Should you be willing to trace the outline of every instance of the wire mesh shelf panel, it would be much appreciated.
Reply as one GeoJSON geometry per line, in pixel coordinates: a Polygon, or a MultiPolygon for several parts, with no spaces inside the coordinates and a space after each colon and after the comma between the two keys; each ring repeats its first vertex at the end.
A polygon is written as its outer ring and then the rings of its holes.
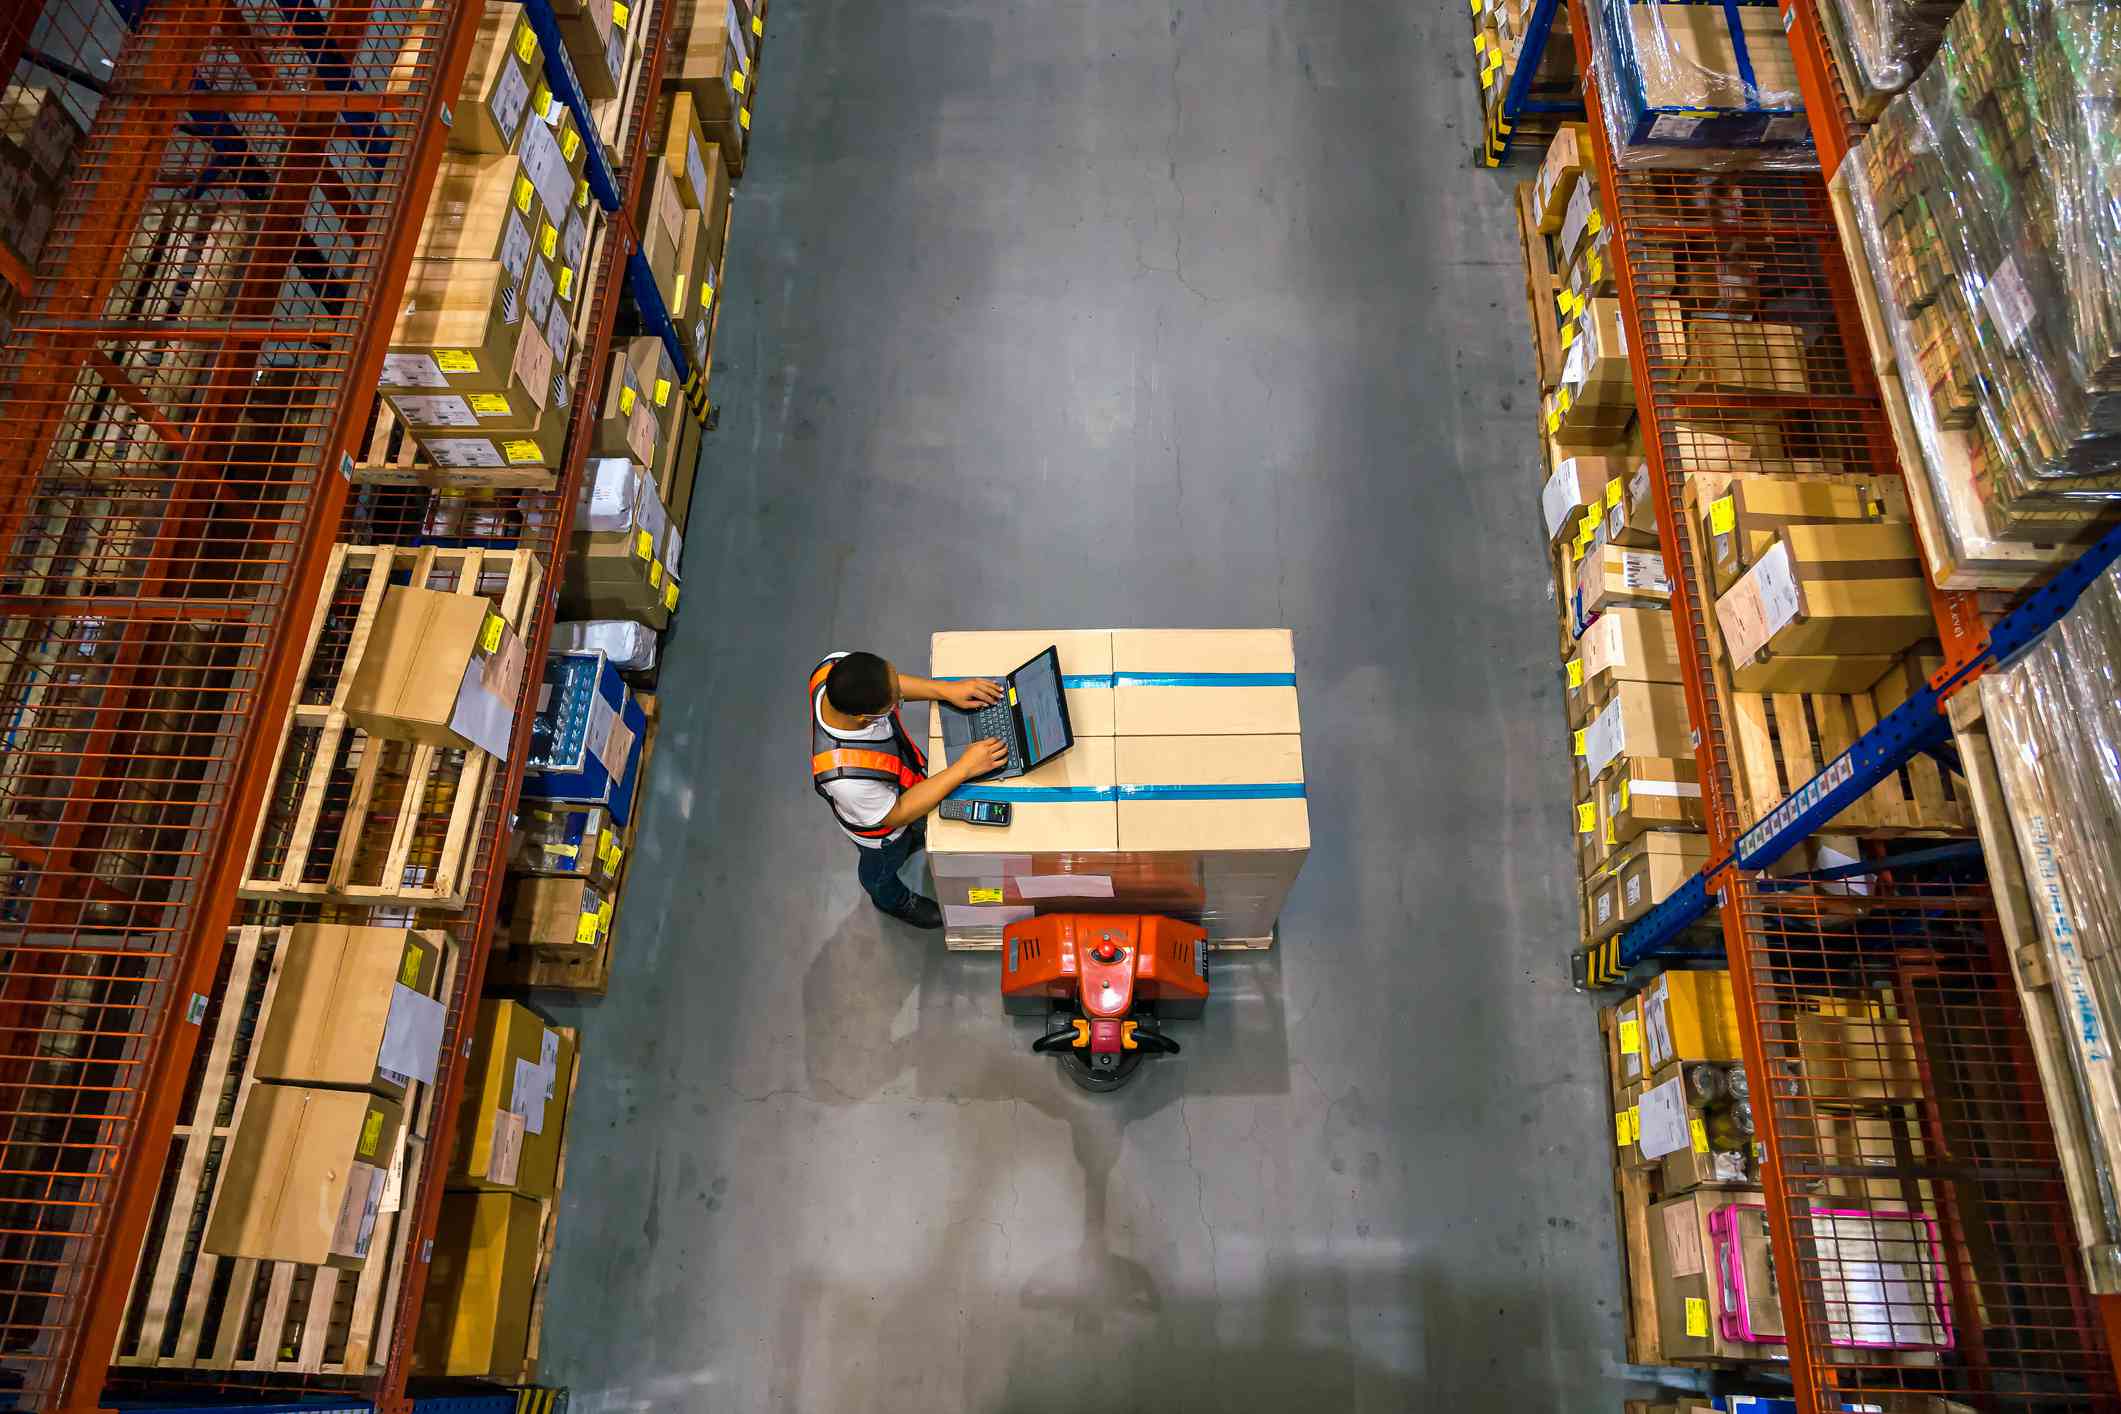
{"type": "Polygon", "coordinates": [[[2098,1313],[2081,1277],[2070,1206],[2026,1028],[1985,884],[1960,880],[1904,880],[1886,873],[1832,886],[1739,885],[1736,909],[1745,943],[1732,957],[1752,1073],[1764,1179],[1794,1375],[1815,1409],[1905,1394],[1942,1395],[1982,1409],[2114,1409],[2118,1400],[2098,1313]]]}
{"type": "Polygon", "coordinates": [[[309,589],[339,506],[338,456],[374,385],[360,370],[389,321],[389,270],[422,159],[456,7],[434,0],[333,7],[159,0],[128,37],[114,7],[63,0],[15,40],[9,98],[40,82],[89,130],[66,155],[63,193],[35,250],[34,283],[0,355],[0,1018],[0,1379],[39,1399],[63,1386],[108,1266],[131,1260],[105,1243],[143,1146],[168,1142],[140,1122],[188,1009],[180,985],[217,950],[231,911],[230,824],[243,813],[262,703],[286,683],[309,589]]]}

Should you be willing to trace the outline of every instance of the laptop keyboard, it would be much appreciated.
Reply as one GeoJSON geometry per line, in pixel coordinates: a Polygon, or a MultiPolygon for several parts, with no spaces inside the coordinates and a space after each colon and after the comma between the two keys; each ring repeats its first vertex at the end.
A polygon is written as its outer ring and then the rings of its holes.
{"type": "Polygon", "coordinates": [[[981,708],[970,714],[970,740],[974,742],[994,737],[1002,741],[1008,752],[1007,764],[1004,769],[1004,774],[1020,774],[1023,768],[1022,755],[1016,738],[1012,713],[1005,700],[981,708]]]}

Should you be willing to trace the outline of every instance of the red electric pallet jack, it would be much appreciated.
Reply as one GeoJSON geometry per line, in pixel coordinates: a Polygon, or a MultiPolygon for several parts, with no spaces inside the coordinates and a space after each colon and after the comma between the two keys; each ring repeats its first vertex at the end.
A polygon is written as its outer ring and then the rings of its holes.
{"type": "Polygon", "coordinates": [[[1093,1092],[1110,1092],[1130,1081],[1146,1055],[1177,1054],[1181,1047],[1161,1031],[1165,1020],[1200,1018],[1208,995],[1206,930],[1162,916],[1057,914],[1018,921],[1005,926],[1001,991],[1006,1012],[1047,1018],[1046,1032],[1032,1044],[1033,1052],[1057,1056],[1065,1073],[1078,1085],[1093,1092]]]}

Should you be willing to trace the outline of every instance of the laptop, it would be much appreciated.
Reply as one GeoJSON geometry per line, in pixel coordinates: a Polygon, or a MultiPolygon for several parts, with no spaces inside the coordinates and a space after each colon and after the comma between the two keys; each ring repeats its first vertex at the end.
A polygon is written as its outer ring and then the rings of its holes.
{"type": "Polygon", "coordinates": [[[939,702],[946,760],[954,761],[974,742],[989,738],[1001,739],[1009,754],[1004,767],[980,779],[1007,779],[1025,774],[1064,752],[1074,744],[1056,646],[1047,649],[1006,676],[1002,700],[971,713],[939,702]]]}

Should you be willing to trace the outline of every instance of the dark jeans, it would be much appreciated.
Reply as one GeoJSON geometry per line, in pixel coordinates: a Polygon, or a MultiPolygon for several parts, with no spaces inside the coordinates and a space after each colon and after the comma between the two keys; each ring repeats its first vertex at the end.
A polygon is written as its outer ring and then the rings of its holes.
{"type": "Polygon", "coordinates": [[[876,848],[856,846],[859,857],[858,874],[861,883],[877,907],[886,912],[899,912],[906,908],[915,896],[898,877],[898,870],[925,841],[925,820],[908,827],[897,837],[876,848]]]}

